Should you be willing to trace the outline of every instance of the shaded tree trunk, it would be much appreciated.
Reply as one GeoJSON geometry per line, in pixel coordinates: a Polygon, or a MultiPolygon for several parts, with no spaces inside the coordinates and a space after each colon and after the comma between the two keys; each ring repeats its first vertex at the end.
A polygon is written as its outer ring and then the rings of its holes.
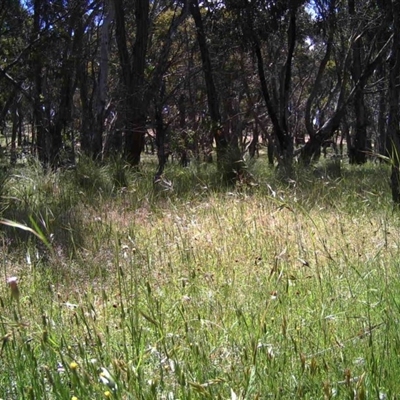
{"type": "Polygon", "coordinates": [[[379,94],[379,99],[378,122],[378,134],[377,143],[378,145],[376,150],[378,151],[379,155],[386,157],[389,155],[388,152],[387,133],[386,124],[386,107],[387,103],[385,87],[384,79],[385,77],[385,67],[382,62],[378,67],[378,78],[380,82],[378,86],[379,94]]]}
{"type": "Polygon", "coordinates": [[[274,135],[276,138],[275,146],[278,154],[278,161],[279,165],[290,171],[293,159],[293,138],[289,130],[288,123],[289,101],[292,72],[292,63],[296,40],[296,25],[297,1],[291,1],[289,5],[289,23],[287,33],[287,42],[288,50],[286,60],[281,72],[281,78],[279,84],[279,91],[275,85],[271,95],[269,91],[265,74],[264,63],[259,39],[253,26],[251,13],[247,13],[247,20],[251,35],[254,49],[257,60],[258,75],[260,80],[261,90],[273,128],[274,135]]]}
{"type": "Polygon", "coordinates": [[[256,120],[254,125],[253,132],[253,133],[251,141],[249,145],[249,155],[251,159],[255,158],[257,152],[257,148],[259,140],[259,133],[257,121],[256,120]]]}
{"type": "Polygon", "coordinates": [[[62,64],[60,72],[61,76],[61,82],[59,94],[59,103],[53,105],[57,110],[52,118],[49,118],[49,131],[51,139],[50,154],[50,165],[54,168],[58,167],[60,160],[60,152],[63,146],[63,133],[70,123],[72,119],[73,96],[78,85],[77,75],[80,65],[79,58],[80,50],[82,43],[86,24],[83,21],[85,13],[84,1],[83,0],[72,9],[69,19],[67,28],[69,34],[69,38],[66,42],[62,58],[62,64]]]}
{"type": "Polygon", "coordinates": [[[147,54],[150,30],[150,21],[149,16],[150,0],[136,0],[135,5],[135,39],[131,54],[128,50],[125,22],[125,8],[122,0],[114,0],[116,29],[116,38],[123,81],[123,95],[124,107],[122,115],[125,139],[124,146],[124,153],[126,158],[132,165],[137,166],[140,162],[141,154],[144,148],[148,108],[162,82],[163,77],[170,64],[168,58],[172,43],[172,39],[182,21],[186,18],[187,12],[186,1],[179,15],[174,15],[163,43],[160,43],[161,49],[158,59],[154,61],[154,70],[150,81],[146,83],[145,70],[147,63],[147,54]]]}
{"type": "Polygon", "coordinates": [[[93,158],[97,159],[101,157],[103,146],[103,136],[106,111],[107,89],[107,83],[109,67],[110,34],[111,24],[114,18],[114,8],[110,0],[104,0],[105,16],[100,32],[100,44],[99,71],[98,80],[95,95],[95,124],[92,136],[92,152],[93,158]]]}
{"type": "Polygon", "coordinates": [[[158,167],[156,173],[154,177],[154,182],[161,178],[164,171],[165,166],[167,162],[167,155],[165,151],[166,129],[164,122],[162,107],[164,101],[165,91],[165,84],[163,83],[160,90],[160,94],[155,105],[156,136],[155,141],[156,141],[158,162],[158,167]]]}
{"type": "Polygon", "coordinates": [[[188,150],[189,152],[189,143],[188,132],[186,126],[186,99],[184,94],[181,94],[179,98],[178,104],[179,110],[179,123],[181,138],[182,145],[180,147],[180,165],[183,167],[187,167],[189,163],[188,150]]]}
{"type": "MultiPolygon", "coordinates": [[[[37,150],[40,162],[46,167],[58,168],[60,159],[60,152],[63,146],[63,133],[70,124],[72,119],[73,98],[77,85],[76,75],[79,64],[79,50],[86,27],[83,21],[86,12],[85,1],[81,0],[68,10],[61,25],[53,28],[55,32],[64,31],[65,35],[61,35],[58,59],[57,63],[52,64],[46,58],[47,53],[43,43],[32,55],[31,60],[32,69],[34,76],[34,116],[36,131],[37,150]],[[55,87],[50,87],[51,83],[55,87]]],[[[40,0],[34,0],[33,41],[42,34],[43,26],[52,25],[45,19],[50,18],[45,7],[49,4],[40,0]]]]}
{"type": "Polygon", "coordinates": [[[396,0],[388,2],[387,11],[392,18],[393,24],[393,35],[392,46],[389,58],[389,76],[388,99],[389,110],[388,111],[388,119],[387,134],[390,145],[390,149],[389,153],[392,159],[391,185],[393,202],[398,208],[400,204],[400,119],[399,107],[400,93],[400,49],[399,45],[400,41],[400,2],[396,0]]]}
{"type": "MultiPolygon", "coordinates": [[[[351,76],[356,89],[354,93],[353,105],[355,116],[355,126],[351,152],[350,163],[359,164],[364,164],[367,160],[366,148],[367,142],[367,126],[366,109],[364,97],[364,87],[357,84],[362,75],[362,57],[363,41],[361,35],[357,35],[357,38],[352,43],[352,57],[351,76]]],[[[348,0],[348,10],[350,18],[350,25],[356,25],[356,15],[355,0],[348,0]]]]}
{"type": "Polygon", "coordinates": [[[116,36],[124,89],[124,107],[123,111],[125,143],[124,144],[124,152],[127,159],[132,165],[136,166],[140,163],[140,159],[144,146],[144,137],[146,129],[146,118],[145,109],[142,108],[144,99],[143,96],[145,82],[144,77],[150,23],[149,18],[149,0],[139,0],[135,2],[135,12],[136,34],[131,57],[128,50],[127,43],[125,23],[125,10],[122,0],[114,0],[116,28],[116,36]]]}
{"type": "Polygon", "coordinates": [[[221,118],[219,100],[214,81],[214,76],[204,27],[202,17],[200,11],[198,0],[190,0],[190,11],[195,23],[196,29],[197,40],[200,50],[206,87],[208,107],[211,123],[211,133],[216,145],[218,169],[222,172],[223,178],[227,183],[233,183],[242,167],[241,158],[237,137],[229,137],[223,128],[221,118]]]}
{"type": "Polygon", "coordinates": [[[17,148],[16,150],[17,142],[17,134],[19,130],[19,121],[20,123],[18,112],[18,105],[17,100],[11,110],[12,112],[12,123],[11,144],[11,150],[10,159],[11,165],[15,165],[17,160],[17,148]]]}
{"type": "MultiPolygon", "coordinates": [[[[39,161],[42,165],[47,166],[49,161],[49,156],[48,133],[45,127],[45,120],[42,101],[43,95],[42,68],[43,56],[40,49],[36,49],[36,51],[32,54],[31,61],[33,75],[34,85],[34,108],[33,113],[34,127],[36,139],[36,148],[39,161]]],[[[32,33],[32,41],[39,37],[41,29],[42,1],[44,0],[34,0],[33,30],[32,33]]]]}

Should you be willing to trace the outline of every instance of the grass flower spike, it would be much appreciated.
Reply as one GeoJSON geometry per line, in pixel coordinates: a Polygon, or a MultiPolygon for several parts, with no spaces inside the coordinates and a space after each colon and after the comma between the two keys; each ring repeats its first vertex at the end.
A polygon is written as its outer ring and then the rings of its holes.
{"type": "Polygon", "coordinates": [[[11,291],[11,294],[12,298],[19,302],[20,293],[19,291],[18,282],[18,278],[16,277],[11,277],[7,279],[7,282],[10,287],[11,291]]]}

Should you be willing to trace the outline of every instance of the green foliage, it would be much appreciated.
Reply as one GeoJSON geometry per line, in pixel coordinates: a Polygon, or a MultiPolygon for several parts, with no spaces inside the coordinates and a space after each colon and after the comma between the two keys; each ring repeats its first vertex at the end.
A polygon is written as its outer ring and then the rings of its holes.
{"type": "MultiPolygon", "coordinates": [[[[111,178],[110,169],[110,165],[100,165],[94,161],[89,157],[82,156],[73,172],[73,177],[77,187],[82,190],[82,194],[92,196],[96,194],[108,196],[112,193],[115,187],[115,183],[119,184],[119,182],[114,182],[111,178]]],[[[115,173],[117,179],[119,174],[115,173]]]]}
{"type": "MultiPolygon", "coordinates": [[[[79,211],[75,208],[80,199],[78,193],[71,186],[71,182],[63,181],[64,175],[60,173],[45,172],[38,162],[31,160],[28,164],[14,169],[8,172],[9,178],[3,188],[3,198],[4,210],[1,218],[26,226],[42,233],[48,243],[53,242],[55,247],[66,248],[72,251],[75,245],[81,246],[82,236],[79,211]]],[[[43,240],[37,241],[28,230],[24,230],[8,225],[6,235],[14,247],[26,243],[40,244],[43,240]]]]}
{"type": "Polygon", "coordinates": [[[8,171],[5,167],[1,166],[0,167],[0,219],[7,206],[7,202],[5,198],[7,181],[10,179],[10,175],[8,171]]]}

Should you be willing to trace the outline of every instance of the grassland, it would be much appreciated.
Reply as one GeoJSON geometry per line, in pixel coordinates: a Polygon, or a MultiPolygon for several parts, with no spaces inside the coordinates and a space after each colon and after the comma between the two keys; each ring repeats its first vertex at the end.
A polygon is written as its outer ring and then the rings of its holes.
{"type": "Polygon", "coordinates": [[[140,172],[128,171],[120,161],[99,168],[86,160],[70,171],[46,174],[34,163],[4,174],[0,202],[2,218],[22,224],[16,227],[2,225],[1,232],[0,338],[0,398],[7,399],[281,399],[400,399],[400,346],[399,215],[391,208],[388,167],[370,164],[362,167],[343,166],[341,176],[333,179],[325,167],[310,171],[295,171],[291,179],[283,179],[260,161],[250,168],[254,178],[227,189],[221,186],[213,166],[195,164],[184,170],[170,165],[166,172],[173,186],[168,190],[153,187],[151,173],[155,166],[145,164],[140,172]],[[6,283],[13,276],[18,283],[6,283]]]}

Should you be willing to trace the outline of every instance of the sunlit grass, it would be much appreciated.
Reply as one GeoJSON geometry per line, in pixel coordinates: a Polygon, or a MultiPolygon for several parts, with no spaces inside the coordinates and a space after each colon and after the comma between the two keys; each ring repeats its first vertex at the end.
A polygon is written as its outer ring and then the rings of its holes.
{"type": "Polygon", "coordinates": [[[17,185],[24,179],[11,178],[13,193],[31,191],[32,201],[26,200],[34,217],[70,207],[76,219],[66,219],[60,226],[57,218],[36,222],[43,234],[51,237],[53,250],[45,257],[38,241],[8,230],[3,235],[1,267],[4,279],[0,289],[0,324],[2,373],[0,377],[0,397],[9,399],[38,398],[44,399],[101,398],[140,399],[265,399],[394,398],[400,390],[398,353],[400,338],[397,327],[399,316],[399,218],[392,211],[385,166],[344,167],[340,179],[298,171],[289,181],[278,176],[265,165],[258,164],[250,181],[240,182],[236,188],[219,188],[217,171],[206,165],[182,170],[171,165],[166,172],[173,185],[168,191],[153,190],[150,164],[139,174],[120,167],[104,166],[103,170],[79,169],[48,178],[52,183],[47,196],[39,183],[36,189],[17,185]],[[67,229],[69,242],[79,233],[79,242],[74,246],[64,246],[64,236],[50,234],[67,229]],[[17,276],[19,296],[14,295],[6,280],[17,276]],[[115,184],[115,167],[122,174],[125,185],[115,184]],[[19,243],[17,247],[9,247],[9,236],[19,243]]]}

